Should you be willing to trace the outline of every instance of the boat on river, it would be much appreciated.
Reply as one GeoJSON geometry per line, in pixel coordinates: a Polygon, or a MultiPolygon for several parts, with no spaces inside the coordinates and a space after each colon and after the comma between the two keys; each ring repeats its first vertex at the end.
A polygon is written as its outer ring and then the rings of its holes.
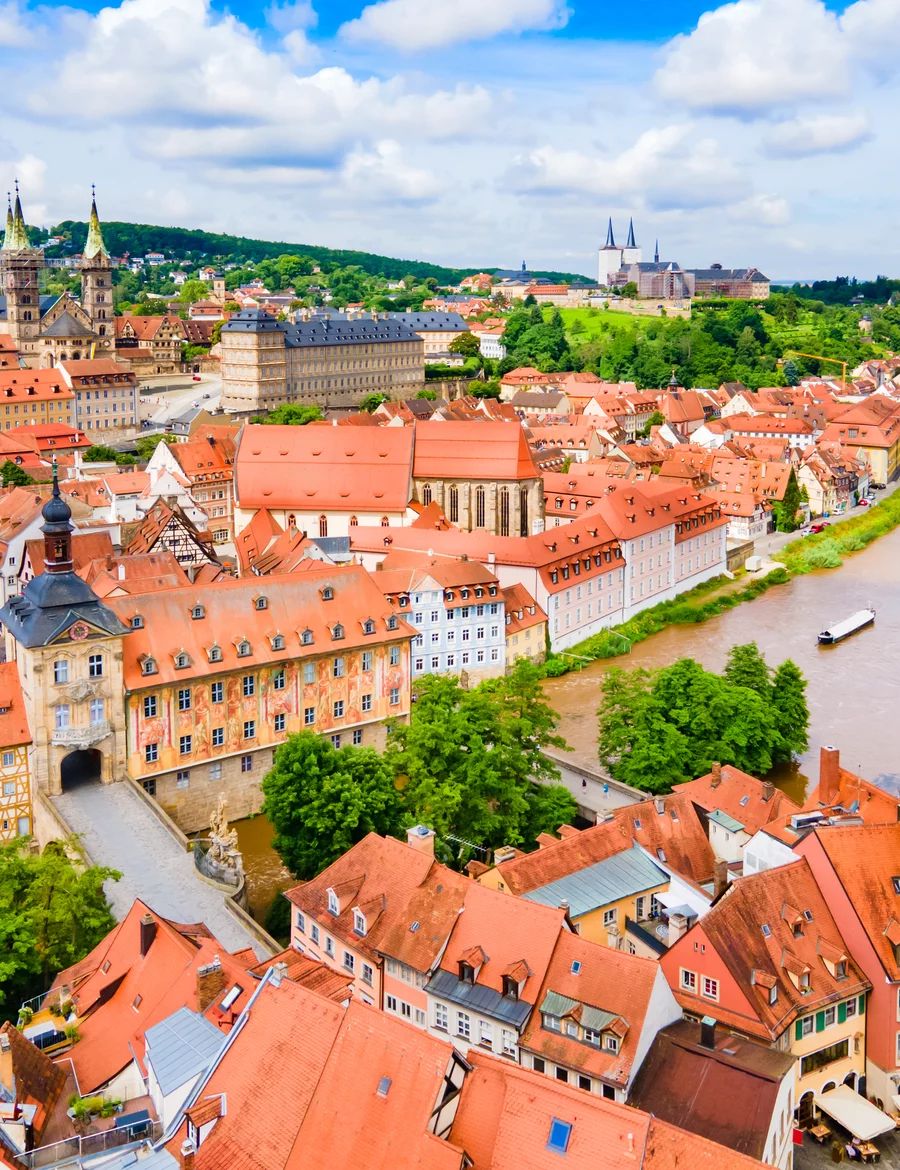
{"type": "Polygon", "coordinates": [[[875,609],[868,608],[859,611],[847,618],[830,626],[818,634],[818,643],[828,645],[837,643],[854,633],[874,623],[875,617],[875,609]]]}

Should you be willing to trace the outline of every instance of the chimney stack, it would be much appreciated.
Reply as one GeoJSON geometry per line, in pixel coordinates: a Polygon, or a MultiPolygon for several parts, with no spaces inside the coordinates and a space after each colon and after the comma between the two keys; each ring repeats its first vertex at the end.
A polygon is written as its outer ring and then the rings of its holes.
{"type": "Polygon", "coordinates": [[[186,1138],[182,1143],[180,1150],[180,1162],[183,1170],[193,1170],[195,1162],[196,1148],[196,1144],[194,1140],[190,1138],[186,1138]]]}
{"type": "Polygon", "coordinates": [[[156,920],[152,914],[147,913],[142,916],[140,923],[140,955],[143,957],[147,955],[156,935],[157,927],[156,920]]]}
{"type": "Polygon", "coordinates": [[[774,795],[775,787],[772,781],[766,780],[763,785],[763,790],[762,797],[763,801],[767,802],[771,801],[774,795]]]}
{"type": "Polygon", "coordinates": [[[279,961],[272,966],[272,974],[270,980],[272,987],[280,987],[282,981],[285,976],[288,969],[287,963],[283,961],[279,961]]]}
{"type": "Polygon", "coordinates": [[[198,1010],[202,1012],[224,991],[225,983],[225,975],[218,955],[216,955],[210,963],[198,968],[196,973],[198,1010]]]}
{"type": "Polygon", "coordinates": [[[839,750],[832,746],[822,746],[820,752],[819,804],[830,805],[837,803],[840,787],[840,757],[839,750]]]}
{"type": "Polygon", "coordinates": [[[715,789],[721,784],[721,764],[718,762],[713,762],[711,766],[711,787],[715,789]]]}
{"type": "Polygon", "coordinates": [[[668,947],[672,947],[687,931],[688,927],[687,919],[683,914],[677,913],[670,913],[668,919],[668,934],[667,941],[668,947]]]}
{"type": "Polygon", "coordinates": [[[663,797],[657,797],[654,801],[655,809],[658,814],[662,815],[665,810],[665,803],[663,797]]]}
{"type": "Polygon", "coordinates": [[[714,900],[718,899],[725,891],[729,885],[728,876],[728,865],[727,861],[720,859],[716,859],[714,866],[714,887],[713,896],[714,900]]]}
{"type": "Polygon", "coordinates": [[[716,1027],[716,1023],[715,1019],[709,1016],[705,1016],[701,1019],[700,1038],[700,1045],[705,1048],[715,1051],[716,1027]]]}
{"type": "Polygon", "coordinates": [[[434,845],[435,833],[426,826],[420,824],[412,827],[407,831],[407,843],[409,847],[433,857],[434,855],[434,845]]]}

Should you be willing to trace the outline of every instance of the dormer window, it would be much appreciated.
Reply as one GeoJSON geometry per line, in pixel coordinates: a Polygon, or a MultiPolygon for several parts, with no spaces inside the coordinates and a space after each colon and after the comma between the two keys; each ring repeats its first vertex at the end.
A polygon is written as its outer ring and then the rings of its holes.
{"type": "Polygon", "coordinates": [[[192,620],[199,620],[205,618],[205,608],[201,603],[196,605],[191,608],[191,616],[192,620]]]}
{"type": "Polygon", "coordinates": [[[156,661],[154,658],[148,656],[143,659],[142,666],[142,675],[151,675],[157,673],[158,669],[156,661]]]}
{"type": "Polygon", "coordinates": [[[142,615],[136,613],[131,620],[131,629],[140,629],[144,628],[144,620],[142,615]]]}
{"type": "Polygon", "coordinates": [[[400,595],[398,605],[403,608],[409,605],[409,599],[404,595],[400,595]]]}
{"type": "Polygon", "coordinates": [[[619,1042],[618,1037],[608,1032],[604,1037],[604,1046],[605,1050],[615,1053],[617,1053],[619,1049],[619,1042]]]}
{"type": "Polygon", "coordinates": [[[257,611],[267,610],[268,604],[268,599],[264,596],[259,596],[254,599],[254,606],[257,611]]]}
{"type": "Polygon", "coordinates": [[[387,620],[387,627],[389,630],[393,630],[397,629],[398,623],[397,619],[395,615],[390,615],[387,620]]]}
{"type": "Polygon", "coordinates": [[[798,986],[801,993],[807,993],[810,989],[810,978],[808,972],[804,971],[799,975],[798,982],[798,986]]]}
{"type": "Polygon", "coordinates": [[[355,907],[353,914],[353,928],[355,933],[363,938],[367,932],[367,923],[366,918],[362,911],[355,907]]]}
{"type": "Polygon", "coordinates": [[[326,585],[320,590],[322,601],[329,601],[334,599],[334,590],[330,585],[326,585]]]}
{"type": "Polygon", "coordinates": [[[176,669],[185,669],[191,665],[191,661],[190,657],[186,652],[182,650],[175,656],[174,661],[176,669]]]}
{"type": "Polygon", "coordinates": [[[474,984],[475,980],[475,969],[471,964],[464,962],[459,962],[459,981],[465,983],[474,984]]]}
{"type": "Polygon", "coordinates": [[[847,964],[846,960],[839,960],[835,965],[835,978],[838,980],[844,980],[847,976],[847,964]]]}
{"type": "Polygon", "coordinates": [[[339,622],[332,627],[331,631],[332,639],[335,640],[342,640],[345,635],[344,627],[339,622]]]}
{"type": "Polygon", "coordinates": [[[502,992],[503,996],[512,999],[517,1000],[519,995],[519,987],[518,983],[512,976],[504,975],[502,978],[502,992]]]}
{"type": "Polygon", "coordinates": [[[778,996],[778,990],[777,985],[773,983],[769,990],[768,997],[768,1003],[772,1005],[776,1004],[778,996]]]}
{"type": "Polygon", "coordinates": [[[467,599],[469,596],[469,590],[466,588],[462,588],[460,592],[461,599],[467,599]]]}
{"type": "Polygon", "coordinates": [[[238,657],[245,657],[250,656],[251,652],[252,652],[250,643],[246,639],[242,639],[237,643],[236,648],[238,657]]]}
{"type": "Polygon", "coordinates": [[[285,640],[284,636],[280,634],[275,634],[271,640],[271,649],[277,651],[285,649],[285,640]]]}
{"type": "Polygon", "coordinates": [[[371,619],[366,619],[363,623],[363,630],[364,634],[369,635],[375,633],[375,622],[371,619]]]}
{"type": "Polygon", "coordinates": [[[307,628],[302,631],[300,637],[300,641],[302,645],[311,645],[313,642],[313,635],[311,630],[307,628]]]}
{"type": "Polygon", "coordinates": [[[330,888],[327,891],[327,905],[329,913],[335,916],[339,915],[340,911],[340,906],[338,898],[334,890],[330,888]]]}
{"type": "Polygon", "coordinates": [[[209,662],[222,662],[222,650],[218,645],[214,645],[209,648],[207,653],[209,662]]]}
{"type": "Polygon", "coordinates": [[[799,919],[792,922],[792,932],[794,938],[803,937],[803,921],[799,919]]]}

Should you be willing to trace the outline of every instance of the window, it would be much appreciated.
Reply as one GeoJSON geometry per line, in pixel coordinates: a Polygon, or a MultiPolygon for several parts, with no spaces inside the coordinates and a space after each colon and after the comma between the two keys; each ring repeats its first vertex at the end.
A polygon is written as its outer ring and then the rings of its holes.
{"type": "Polygon", "coordinates": [[[89,676],[95,678],[103,676],[103,656],[100,654],[93,654],[88,657],[89,676]]]}
{"type": "Polygon", "coordinates": [[[615,1053],[619,1051],[619,1043],[618,1038],[611,1034],[607,1034],[604,1038],[604,1048],[608,1051],[615,1053]]]}
{"type": "Polygon", "coordinates": [[[471,1027],[471,1023],[469,1015],[461,1011],[457,1011],[456,1016],[456,1020],[457,1024],[456,1029],[457,1035],[466,1039],[470,1038],[471,1027]]]}
{"type": "Polygon", "coordinates": [[[316,680],[316,664],[312,662],[305,662],[303,668],[303,680],[304,684],[313,684],[316,680]]]}
{"type": "Polygon", "coordinates": [[[585,1028],[584,1031],[583,1038],[584,1042],[595,1047],[601,1047],[601,1033],[595,1029],[585,1028]]]}
{"type": "Polygon", "coordinates": [[[309,726],[315,724],[315,707],[309,706],[304,708],[304,725],[309,726]]]}
{"type": "Polygon", "coordinates": [[[386,1009],[391,1012],[397,1013],[398,1002],[395,996],[391,995],[387,995],[385,998],[386,1009]]]}
{"type": "Polygon", "coordinates": [[[358,728],[353,730],[352,735],[352,744],[355,746],[360,746],[363,741],[363,730],[358,728]]]}
{"type": "Polygon", "coordinates": [[[92,699],[89,704],[90,722],[93,725],[102,724],[105,718],[104,703],[104,699],[92,699]]]}
{"type": "Polygon", "coordinates": [[[400,662],[400,646],[391,646],[389,653],[389,664],[392,666],[397,666],[400,662]]]}
{"type": "Polygon", "coordinates": [[[367,932],[366,916],[356,907],[353,913],[353,931],[361,936],[365,936],[367,932]]]}
{"type": "Polygon", "coordinates": [[[310,935],[311,939],[313,943],[318,944],[320,940],[320,933],[318,925],[313,923],[311,926],[310,935]]]}
{"type": "Polygon", "coordinates": [[[306,926],[305,917],[302,912],[298,911],[296,917],[296,925],[298,930],[302,933],[306,933],[306,926]]]}
{"type": "Polygon", "coordinates": [[[361,669],[364,671],[370,671],[372,668],[372,663],[373,659],[371,651],[365,651],[362,653],[361,664],[361,669]]]}
{"type": "Polygon", "coordinates": [[[343,965],[348,972],[353,972],[355,967],[355,956],[350,952],[345,950],[343,954],[343,965]]]}
{"type": "Polygon", "coordinates": [[[569,1077],[568,1069],[557,1065],[555,1072],[556,1079],[564,1083],[568,1083],[569,1077]]]}
{"type": "Polygon", "coordinates": [[[205,614],[205,610],[203,605],[198,604],[191,608],[191,618],[194,620],[198,620],[204,618],[205,614]]]}
{"type": "Polygon", "coordinates": [[[334,957],[334,940],[330,936],[326,936],[325,943],[325,953],[330,957],[334,957]]]}
{"type": "Polygon", "coordinates": [[[344,717],[344,700],[338,700],[333,703],[333,716],[335,719],[344,717]]]}
{"type": "Polygon", "coordinates": [[[60,730],[67,729],[70,725],[70,708],[68,704],[60,704],[55,707],[55,729],[60,730]]]}
{"type": "Polygon", "coordinates": [[[220,747],[224,745],[224,727],[216,727],[212,729],[211,736],[212,747],[220,747]]]}
{"type": "Polygon", "coordinates": [[[174,662],[177,669],[184,669],[191,665],[191,659],[186,653],[182,651],[175,656],[174,662]]]}
{"type": "Polygon", "coordinates": [[[371,986],[373,982],[373,968],[368,963],[362,963],[361,976],[363,982],[371,986]]]}
{"type": "Polygon", "coordinates": [[[371,712],[372,708],[372,694],[364,694],[361,698],[361,710],[365,713],[371,712]]]}
{"type": "Polygon", "coordinates": [[[306,629],[301,633],[300,640],[302,645],[311,645],[313,642],[313,635],[311,630],[306,629]]]}
{"type": "Polygon", "coordinates": [[[268,604],[266,596],[258,596],[254,602],[256,611],[261,611],[267,609],[268,604]]]}
{"type": "MultiPolygon", "coordinates": [[[[558,1119],[552,1118],[547,1141],[547,1148],[558,1153],[566,1153],[572,1130],[572,1124],[558,1119]]],[[[567,1075],[559,1079],[568,1079],[567,1075]]],[[[557,1069],[557,1076],[560,1071],[566,1071],[557,1069]]]]}
{"type": "Polygon", "coordinates": [[[603,925],[605,929],[616,925],[617,921],[617,910],[614,908],[604,910],[603,915],[603,925]]]}
{"type": "Polygon", "coordinates": [[[224,699],[224,682],[213,682],[210,687],[211,699],[211,703],[221,703],[224,699]]]}
{"type": "Polygon", "coordinates": [[[252,755],[246,754],[241,756],[241,769],[242,773],[248,773],[252,771],[253,767],[253,759],[252,755]]]}
{"type": "Polygon", "coordinates": [[[333,666],[332,673],[334,678],[344,677],[345,671],[345,660],[343,656],[333,658],[333,666]]]}
{"type": "Polygon", "coordinates": [[[680,985],[682,989],[695,993],[697,988],[697,976],[695,972],[682,969],[680,973],[680,985]]]}
{"type": "Polygon", "coordinates": [[[144,621],[142,615],[134,615],[131,620],[131,629],[140,629],[144,627],[144,621]]]}
{"type": "Polygon", "coordinates": [[[192,735],[182,735],[179,739],[179,751],[181,755],[191,754],[192,749],[192,735]]]}
{"type": "Polygon", "coordinates": [[[156,717],[158,710],[157,696],[146,696],[143,700],[143,713],[145,718],[156,717]]]}
{"type": "Polygon", "coordinates": [[[704,976],[702,987],[702,995],[706,998],[718,1000],[719,990],[718,980],[704,976]]]}
{"type": "Polygon", "coordinates": [[[189,787],[190,771],[186,769],[176,771],[176,787],[180,789],[185,789],[189,787]]]}
{"type": "Polygon", "coordinates": [[[154,763],[158,761],[158,743],[150,743],[145,746],[145,762],[150,763],[154,763]]]}
{"type": "Polygon", "coordinates": [[[344,637],[344,628],[339,622],[332,627],[331,633],[333,640],[342,640],[344,637]]]}
{"type": "MultiPolygon", "coordinates": [[[[15,759],[14,752],[10,751],[4,751],[2,754],[2,760],[3,766],[8,767],[13,765],[15,759]]],[[[13,784],[13,792],[14,790],[14,782],[13,784]]]]}
{"type": "Polygon", "coordinates": [[[854,999],[848,1000],[845,1005],[845,1017],[848,1019],[857,1015],[857,1009],[858,1005],[855,997],[854,999]]]}
{"type": "Polygon", "coordinates": [[[798,1020],[796,1025],[797,1037],[802,1038],[812,1034],[814,1029],[814,1016],[807,1016],[798,1020]]]}
{"type": "Polygon", "coordinates": [[[371,619],[366,619],[363,625],[363,630],[364,634],[369,635],[375,633],[375,622],[371,619]]]}
{"type": "Polygon", "coordinates": [[[277,713],[274,718],[274,730],[277,734],[285,731],[286,723],[286,715],[283,713],[277,713]]]}
{"type": "Polygon", "coordinates": [[[210,780],[220,780],[222,777],[222,763],[218,761],[210,764],[209,773],[210,780]]]}
{"type": "Polygon", "coordinates": [[[255,738],[256,734],[256,724],[255,720],[246,720],[243,724],[243,738],[248,739],[255,738]]]}
{"type": "Polygon", "coordinates": [[[543,1059],[538,1057],[532,1057],[532,1068],[539,1073],[545,1073],[545,1063],[543,1059]]]}
{"type": "Polygon", "coordinates": [[[54,662],[54,682],[57,686],[69,682],[69,665],[68,661],[63,659],[54,662]]]}
{"type": "Polygon", "coordinates": [[[237,655],[240,657],[250,656],[251,652],[251,644],[245,639],[237,642],[237,655]]]}
{"type": "Polygon", "coordinates": [[[479,1026],[479,1045],[489,1048],[493,1048],[493,1029],[491,1024],[486,1021],[480,1021],[479,1026]]]}
{"type": "Polygon", "coordinates": [[[836,1018],[836,1008],[833,1006],[824,1009],[824,1025],[826,1028],[834,1025],[836,1018]]]}
{"type": "Polygon", "coordinates": [[[255,676],[251,675],[245,675],[242,679],[242,690],[244,697],[252,697],[255,693],[255,676]]]}
{"type": "Polygon", "coordinates": [[[281,669],[273,675],[273,688],[276,690],[281,690],[285,689],[286,683],[285,669],[281,669]]]}
{"type": "Polygon", "coordinates": [[[222,661],[222,653],[221,648],[217,645],[209,647],[208,654],[208,660],[211,662],[218,662],[222,661]]]}
{"type": "Polygon", "coordinates": [[[829,1064],[845,1059],[849,1052],[849,1040],[845,1039],[801,1058],[801,1076],[805,1076],[829,1064]]]}
{"type": "Polygon", "coordinates": [[[180,688],[178,691],[178,709],[181,711],[186,711],[191,709],[191,688],[180,688]]]}
{"type": "Polygon", "coordinates": [[[439,1030],[448,1031],[448,1014],[447,1007],[443,1004],[437,1002],[434,1006],[434,1027],[439,1030]]]}
{"type": "Polygon", "coordinates": [[[395,687],[390,689],[389,698],[390,705],[399,705],[400,701],[400,692],[399,688],[395,687]]]}

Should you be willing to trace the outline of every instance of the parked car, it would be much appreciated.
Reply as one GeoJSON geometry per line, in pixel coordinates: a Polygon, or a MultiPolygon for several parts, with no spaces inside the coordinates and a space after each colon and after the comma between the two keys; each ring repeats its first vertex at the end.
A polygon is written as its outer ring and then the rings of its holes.
{"type": "Polygon", "coordinates": [[[810,525],[809,534],[818,534],[825,530],[830,525],[825,521],[821,521],[810,525]]]}
{"type": "Polygon", "coordinates": [[[198,374],[194,374],[191,379],[196,382],[200,382],[202,377],[198,374]]]}
{"type": "Polygon", "coordinates": [[[886,484],[882,483],[871,483],[871,488],[878,491],[886,489],[886,484]]]}
{"type": "Polygon", "coordinates": [[[871,505],[870,499],[864,497],[859,500],[859,506],[866,507],[871,505]]]}

